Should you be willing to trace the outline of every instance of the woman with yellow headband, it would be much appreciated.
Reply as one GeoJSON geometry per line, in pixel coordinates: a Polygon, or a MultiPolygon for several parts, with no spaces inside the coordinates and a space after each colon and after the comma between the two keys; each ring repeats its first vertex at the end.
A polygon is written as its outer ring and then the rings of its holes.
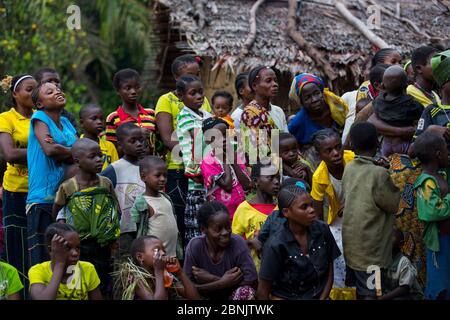
{"type": "Polygon", "coordinates": [[[3,185],[3,208],[4,220],[5,240],[4,259],[18,270],[22,281],[26,286],[24,275],[28,273],[27,233],[27,220],[25,207],[28,189],[27,150],[30,123],[30,119],[33,113],[33,105],[31,97],[31,93],[37,85],[36,80],[30,75],[19,75],[14,77],[9,76],[2,80],[2,86],[4,90],[11,92],[12,104],[10,110],[0,114],[0,150],[2,154],[7,162],[7,169],[4,176],[3,185]]]}

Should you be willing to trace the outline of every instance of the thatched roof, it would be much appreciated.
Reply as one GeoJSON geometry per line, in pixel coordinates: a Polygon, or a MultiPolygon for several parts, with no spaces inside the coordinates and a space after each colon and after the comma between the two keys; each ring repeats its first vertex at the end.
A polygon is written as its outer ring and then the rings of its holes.
{"type": "MultiPolygon", "coordinates": [[[[272,65],[276,64],[277,69],[295,74],[307,71],[323,75],[312,59],[299,49],[298,45],[289,37],[286,31],[287,24],[288,2],[284,0],[267,0],[257,12],[257,33],[255,42],[244,59],[237,59],[242,46],[248,35],[250,10],[255,0],[206,0],[205,13],[208,21],[205,27],[200,28],[195,17],[195,10],[189,0],[157,0],[157,2],[169,8],[171,25],[177,28],[186,38],[186,43],[177,43],[181,49],[191,50],[201,56],[206,56],[218,59],[226,54],[231,56],[227,61],[234,71],[250,68],[259,64],[272,65]]],[[[374,47],[360,32],[353,27],[334,9],[333,0],[302,0],[298,16],[297,26],[304,38],[321,52],[342,77],[353,77],[358,78],[363,62],[373,54],[374,47]]],[[[378,0],[384,7],[396,12],[395,2],[401,2],[401,16],[409,19],[428,34],[445,42],[450,33],[450,16],[430,0],[406,0],[400,1],[378,0]]],[[[395,18],[381,13],[381,30],[372,30],[391,46],[398,48],[406,56],[416,47],[423,44],[428,44],[434,40],[417,34],[409,25],[395,18]]],[[[362,21],[367,21],[366,9],[360,5],[365,1],[346,0],[347,8],[362,21]]]]}

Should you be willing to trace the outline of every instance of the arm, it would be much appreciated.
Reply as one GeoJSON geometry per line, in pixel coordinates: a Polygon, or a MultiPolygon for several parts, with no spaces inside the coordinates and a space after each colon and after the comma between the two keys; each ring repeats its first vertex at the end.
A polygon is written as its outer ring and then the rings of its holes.
{"type": "Polygon", "coordinates": [[[428,222],[435,222],[444,220],[450,218],[450,194],[448,194],[443,198],[441,198],[439,190],[437,187],[435,182],[431,179],[425,179],[422,183],[417,193],[417,206],[419,215],[419,219],[428,222]]]}
{"type": "Polygon", "coordinates": [[[232,165],[233,168],[235,172],[237,178],[239,182],[242,186],[244,190],[249,190],[251,185],[251,182],[248,176],[244,173],[239,165],[235,161],[232,165]]]}
{"type": "Polygon", "coordinates": [[[380,300],[391,300],[401,296],[403,296],[409,293],[410,289],[411,288],[407,285],[403,285],[398,287],[392,291],[386,294],[382,295],[379,299],[380,300]]]}
{"type": "Polygon", "coordinates": [[[27,165],[27,148],[15,148],[13,140],[11,134],[4,132],[0,132],[0,151],[4,158],[6,162],[16,164],[27,165]]]}
{"type": "Polygon", "coordinates": [[[372,123],[376,128],[379,134],[383,135],[384,136],[399,136],[406,139],[410,139],[414,136],[415,128],[413,127],[397,127],[391,126],[387,124],[383,121],[379,119],[377,115],[374,113],[369,117],[368,122],[372,123]]]}
{"type": "Polygon", "coordinates": [[[328,299],[332,288],[334,277],[334,273],[333,262],[330,262],[329,264],[328,271],[328,275],[327,282],[323,291],[321,295],[320,296],[319,300],[324,300],[328,299]]]}
{"type": "Polygon", "coordinates": [[[201,292],[206,292],[204,293],[211,292],[221,290],[227,288],[233,287],[241,283],[243,277],[243,273],[237,266],[225,272],[226,273],[222,277],[217,280],[208,283],[202,284],[196,284],[196,288],[201,292]]]}
{"type": "Polygon", "coordinates": [[[376,168],[378,172],[374,173],[378,175],[377,184],[374,188],[373,191],[374,200],[376,205],[387,214],[394,214],[398,211],[400,198],[400,191],[394,184],[387,170],[387,169],[377,166],[376,168]]]}
{"type": "Polygon", "coordinates": [[[89,300],[103,300],[103,297],[99,288],[98,286],[97,288],[92,291],[88,292],[89,300]]]}
{"type": "Polygon", "coordinates": [[[8,295],[7,300],[21,300],[21,297],[19,292],[16,293],[8,295]]]}
{"type": "Polygon", "coordinates": [[[191,300],[198,300],[201,298],[195,286],[186,274],[181,268],[176,274],[183,285],[183,287],[178,289],[177,290],[178,293],[185,298],[191,300]]]}
{"type": "Polygon", "coordinates": [[[259,281],[257,290],[256,295],[257,300],[269,300],[270,298],[270,294],[272,286],[272,281],[271,281],[260,279],[259,281]]]}
{"type": "Polygon", "coordinates": [[[231,167],[229,164],[225,164],[224,167],[224,172],[222,176],[217,181],[218,186],[227,192],[230,193],[232,190],[232,180],[231,167]]]}
{"type": "Polygon", "coordinates": [[[313,204],[315,212],[316,212],[316,217],[317,215],[318,219],[323,220],[324,216],[323,209],[323,201],[321,201],[313,200],[313,204]]]}
{"type": "Polygon", "coordinates": [[[56,204],[57,203],[54,203],[52,209],[52,217],[53,221],[56,221],[56,219],[60,210],[64,207],[64,206],[56,204]]]}
{"type": "Polygon", "coordinates": [[[172,114],[171,114],[167,112],[159,112],[156,116],[156,124],[162,140],[165,146],[171,151],[178,143],[178,141],[173,141],[172,139],[173,127],[173,119],[172,114]]]}
{"type": "Polygon", "coordinates": [[[73,157],[72,159],[71,149],[58,144],[54,143],[49,131],[48,126],[43,122],[39,120],[35,120],[33,123],[33,129],[36,136],[42,148],[44,153],[47,157],[51,157],[57,161],[62,161],[68,163],[73,163],[73,157]]]}

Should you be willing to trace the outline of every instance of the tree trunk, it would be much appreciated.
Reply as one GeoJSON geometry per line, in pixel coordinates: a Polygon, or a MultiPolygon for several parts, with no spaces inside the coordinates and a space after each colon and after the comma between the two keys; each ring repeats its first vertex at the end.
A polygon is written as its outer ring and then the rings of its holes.
{"type": "Polygon", "coordinates": [[[242,58],[247,55],[254,42],[256,38],[256,13],[258,9],[265,1],[266,0],[257,0],[253,5],[250,12],[250,31],[248,35],[246,40],[242,46],[240,51],[239,58],[242,58]]]}

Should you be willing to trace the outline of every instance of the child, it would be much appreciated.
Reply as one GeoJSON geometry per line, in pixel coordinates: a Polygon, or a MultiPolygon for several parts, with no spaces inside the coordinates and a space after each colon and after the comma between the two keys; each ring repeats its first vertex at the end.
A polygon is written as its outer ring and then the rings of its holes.
{"type": "Polygon", "coordinates": [[[187,246],[185,260],[183,269],[194,283],[201,294],[206,297],[212,300],[253,300],[255,295],[255,289],[257,278],[257,273],[248,248],[244,240],[240,237],[231,233],[231,225],[228,212],[224,205],[216,201],[212,201],[204,204],[199,210],[197,218],[203,235],[193,238],[187,246]]]}
{"type": "Polygon", "coordinates": [[[445,170],[448,166],[448,152],[445,141],[442,137],[434,133],[428,132],[424,132],[416,140],[413,146],[414,153],[420,161],[422,165],[422,173],[417,179],[414,185],[416,191],[419,219],[425,222],[425,226],[423,238],[426,248],[427,274],[427,280],[425,292],[425,298],[433,300],[445,299],[446,300],[450,299],[450,197],[448,183],[446,178],[440,174],[439,170],[445,170]]]}
{"type": "Polygon", "coordinates": [[[149,235],[150,236],[142,236],[134,240],[131,246],[131,253],[132,261],[125,263],[116,275],[122,279],[116,282],[115,291],[122,293],[119,299],[126,300],[131,300],[135,299],[144,300],[160,300],[175,299],[181,297],[185,299],[193,299],[198,300],[200,297],[196,288],[181,267],[177,259],[166,255],[163,243],[157,237],[149,235]],[[123,283],[129,284],[128,288],[119,288],[123,283]]]}
{"type": "Polygon", "coordinates": [[[177,82],[177,94],[185,105],[178,115],[176,132],[179,142],[185,169],[185,174],[189,179],[188,192],[186,198],[186,206],[184,218],[185,229],[184,246],[194,237],[200,234],[196,221],[195,216],[199,208],[206,200],[206,194],[200,169],[200,161],[203,157],[203,151],[204,147],[202,129],[202,124],[204,120],[211,117],[211,114],[201,109],[204,99],[203,85],[198,77],[185,75],[179,78],[177,82]]]}
{"type": "Polygon", "coordinates": [[[380,300],[418,300],[422,298],[422,291],[417,280],[417,271],[408,258],[400,252],[404,241],[404,233],[394,227],[393,236],[392,254],[393,262],[391,267],[389,268],[387,276],[387,284],[388,292],[384,294],[380,297],[380,300]]]}
{"type": "Polygon", "coordinates": [[[30,266],[48,260],[48,255],[45,249],[45,240],[43,236],[48,225],[52,224],[52,208],[56,192],[63,179],[65,170],[73,163],[70,147],[77,141],[76,130],[68,119],[60,115],[66,104],[65,94],[53,83],[47,82],[36,87],[32,93],[32,99],[35,106],[39,110],[34,113],[31,119],[27,151],[27,158],[29,178],[28,183],[27,208],[28,241],[29,261],[30,266]]]}
{"type": "Polygon", "coordinates": [[[257,296],[258,300],[265,300],[272,299],[276,300],[285,299],[289,300],[308,299],[318,299],[323,300],[328,299],[333,283],[333,261],[341,254],[326,223],[316,220],[313,204],[313,200],[303,186],[291,185],[282,189],[278,196],[280,212],[287,220],[279,230],[267,240],[263,249],[257,296]]]}
{"type": "MultiPolygon", "coordinates": [[[[406,94],[407,80],[406,72],[399,66],[390,66],[384,73],[382,86],[383,90],[377,98],[373,102],[373,106],[374,112],[379,119],[392,126],[403,127],[415,126],[421,115],[423,110],[422,105],[410,96],[406,94]]],[[[411,140],[398,136],[384,136],[381,149],[381,154],[386,157],[394,153],[407,154],[411,140]]]]}
{"type": "Polygon", "coordinates": [[[215,117],[220,118],[225,121],[228,125],[230,130],[235,128],[233,120],[230,114],[232,110],[233,104],[233,96],[229,92],[225,91],[216,91],[212,97],[212,111],[215,117]]]}
{"type": "Polygon", "coordinates": [[[241,104],[236,107],[231,116],[234,122],[235,131],[239,132],[240,128],[240,122],[244,107],[250,103],[254,98],[254,94],[249,86],[248,79],[249,73],[247,72],[237,74],[235,82],[235,90],[238,97],[241,101],[241,104]]]}
{"type": "Polygon", "coordinates": [[[4,262],[0,261],[0,300],[20,300],[21,298],[22,291],[24,287],[19,277],[18,270],[11,265],[4,262]]]}
{"type": "Polygon", "coordinates": [[[259,271],[260,260],[256,251],[259,248],[254,243],[262,226],[268,217],[276,208],[275,197],[278,193],[280,185],[280,174],[278,169],[272,164],[256,164],[252,166],[251,176],[256,192],[256,197],[252,200],[242,202],[237,209],[233,218],[232,225],[232,232],[245,238],[252,251],[252,256],[257,269],[259,271]]]}
{"type": "Polygon", "coordinates": [[[131,216],[134,222],[138,224],[138,229],[137,236],[151,235],[160,239],[167,251],[168,257],[176,257],[178,230],[172,204],[169,197],[163,192],[167,179],[167,169],[164,160],[155,156],[147,156],[139,161],[139,168],[140,176],[146,187],[145,192],[137,197],[131,211],[131,216]]]}
{"type": "Polygon", "coordinates": [[[350,132],[350,137],[353,149],[356,154],[355,160],[346,165],[342,179],[342,185],[344,192],[344,202],[342,234],[345,261],[347,266],[346,279],[347,285],[356,286],[357,299],[374,299],[380,291],[367,285],[372,275],[370,267],[374,265],[380,269],[381,275],[381,286],[384,283],[387,269],[392,265],[392,235],[394,216],[398,209],[400,197],[399,189],[394,185],[386,168],[375,164],[374,158],[378,147],[377,131],[373,124],[366,122],[354,124],[350,132]],[[350,279],[354,280],[353,284],[350,279]]]}
{"type": "Polygon", "coordinates": [[[101,175],[106,177],[112,182],[119,205],[121,213],[119,247],[119,257],[123,258],[129,255],[131,242],[136,238],[136,234],[137,228],[136,223],[132,220],[130,211],[138,195],[142,194],[145,190],[145,185],[140,176],[138,162],[138,160],[144,156],[145,150],[145,139],[141,128],[130,122],[119,126],[116,132],[118,146],[123,151],[124,155],[121,159],[113,163],[104,170],[101,175]]]}
{"type": "Polygon", "coordinates": [[[298,148],[298,144],[296,138],[292,134],[282,132],[279,136],[279,148],[280,156],[282,160],[283,172],[283,180],[287,178],[287,177],[291,177],[305,180],[310,184],[313,170],[312,166],[307,160],[303,159],[298,148]]]}
{"type": "Polygon", "coordinates": [[[80,240],[77,231],[71,226],[67,224],[53,223],[46,228],[45,236],[51,260],[32,266],[29,271],[30,293],[33,300],[102,300],[102,296],[99,288],[100,280],[93,265],[89,262],[79,261],[80,253],[80,240]]]}
{"type": "Polygon", "coordinates": [[[80,124],[85,133],[80,136],[80,139],[84,137],[92,140],[98,143],[104,158],[102,170],[106,169],[107,166],[119,159],[117,151],[115,145],[111,142],[100,136],[104,129],[104,122],[103,113],[102,109],[98,106],[94,104],[89,104],[82,107],[79,112],[80,124]]]}
{"type": "Polygon", "coordinates": [[[230,213],[231,222],[237,208],[245,199],[245,191],[250,188],[250,180],[247,173],[245,165],[243,163],[243,156],[233,149],[226,137],[226,131],[229,127],[227,122],[219,118],[208,118],[203,123],[203,132],[205,136],[205,141],[207,145],[212,146],[212,149],[201,162],[200,168],[203,176],[205,187],[208,191],[208,200],[216,200],[224,204],[230,213]],[[226,151],[232,151],[233,159],[226,158],[226,151]]]}
{"type": "Polygon", "coordinates": [[[412,51],[411,61],[411,65],[414,73],[415,79],[414,83],[409,85],[407,88],[407,94],[413,97],[417,101],[422,104],[423,108],[427,107],[431,104],[441,103],[439,97],[434,90],[436,87],[436,82],[433,76],[432,68],[430,62],[432,58],[437,52],[435,48],[428,46],[422,46],[412,51]]]}
{"type": "Polygon", "coordinates": [[[53,206],[53,217],[55,218],[59,211],[64,208],[63,218],[76,229],[80,236],[81,240],[80,252],[82,260],[92,263],[95,267],[101,280],[100,290],[104,295],[108,295],[108,287],[111,283],[109,275],[111,271],[111,247],[116,241],[120,234],[120,212],[112,183],[108,178],[98,175],[103,165],[103,155],[98,144],[93,140],[83,137],[72,146],[72,152],[75,163],[79,169],[75,176],[61,184],[56,194],[55,202],[53,206]]]}
{"type": "Polygon", "coordinates": [[[106,120],[106,139],[116,144],[117,140],[116,130],[119,126],[125,123],[131,122],[136,124],[143,129],[146,140],[146,146],[150,147],[150,152],[155,151],[155,121],[154,110],[149,108],[144,109],[137,100],[142,91],[139,73],[133,69],[122,69],[115,74],[113,78],[113,86],[123,103],[117,108],[117,110],[109,114],[106,120]]]}

